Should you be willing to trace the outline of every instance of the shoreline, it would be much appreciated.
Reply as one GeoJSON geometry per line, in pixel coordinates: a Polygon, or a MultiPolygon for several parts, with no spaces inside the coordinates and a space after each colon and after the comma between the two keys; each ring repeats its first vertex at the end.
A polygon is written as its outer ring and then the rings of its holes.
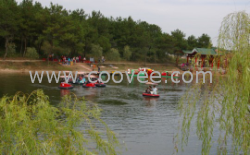
{"type": "MultiPolygon", "coordinates": [[[[44,74],[46,74],[46,71],[50,72],[48,73],[52,73],[52,71],[53,71],[57,74],[61,71],[61,74],[63,74],[63,71],[69,71],[69,70],[29,70],[25,69],[21,70],[7,69],[0,69],[0,72],[4,74],[29,74],[29,71],[33,71],[31,72],[34,73],[36,71],[40,74],[41,73],[44,71],[44,74]]],[[[220,74],[219,72],[215,72],[211,71],[212,75],[217,76],[225,76],[225,74],[220,74]]],[[[75,70],[70,70],[73,73],[77,71],[80,72],[84,72],[88,73],[91,71],[75,70]]],[[[185,71],[180,71],[179,78],[182,78],[182,76],[185,71]]],[[[119,70],[119,69],[117,70],[113,70],[116,71],[121,71],[119,72],[125,73],[125,71],[123,70],[119,70]]],[[[190,72],[194,75],[192,76],[196,76],[196,71],[192,72],[190,72]]],[[[106,71],[109,72],[111,75],[112,73],[112,71],[106,71]]],[[[188,74],[184,75],[187,76],[191,76],[188,74]]],[[[199,76],[202,76],[202,74],[199,74],[199,76]]],[[[175,71],[179,71],[180,70],[177,70],[175,71]]],[[[169,72],[174,72],[172,71],[171,71],[169,72]]],[[[164,78],[164,77],[165,76],[161,77],[164,78]]],[[[105,71],[104,69],[103,71],[105,71]]]]}
{"type": "MultiPolygon", "coordinates": [[[[48,64],[47,60],[46,62],[38,60],[39,61],[35,60],[34,61],[30,60],[5,60],[5,63],[1,63],[0,70],[1,74],[29,74],[29,71],[41,73],[43,71],[46,73],[47,70],[50,74],[53,71],[57,74],[60,70],[61,72],[66,71],[70,71],[75,72],[75,71],[88,73],[92,71],[92,69],[94,69],[93,71],[97,71],[97,67],[93,68],[92,67],[87,64],[81,63],[77,63],[73,65],[63,65],[58,63],[52,62],[48,62],[51,64],[48,64]]],[[[129,69],[135,69],[143,65],[141,63],[129,62],[128,61],[126,65],[120,65],[126,63],[124,62],[106,62],[105,64],[101,64],[100,69],[101,67],[101,71],[106,71],[110,73],[114,72],[115,71],[119,71],[123,73],[129,69]]],[[[166,71],[170,73],[175,72],[173,71],[178,71],[180,72],[179,77],[181,78],[185,71],[184,71],[172,64],[167,65],[162,63],[147,63],[147,66],[152,69],[161,73],[166,71]]],[[[218,69],[210,70],[210,68],[204,68],[204,71],[211,71],[212,75],[215,76],[222,76],[225,74],[220,70],[222,69],[216,70],[218,69]]],[[[196,75],[196,71],[201,71],[198,67],[198,70],[194,70],[190,72],[193,73],[191,74],[196,75]]],[[[191,76],[188,74],[184,75],[187,76],[191,76]]]]}

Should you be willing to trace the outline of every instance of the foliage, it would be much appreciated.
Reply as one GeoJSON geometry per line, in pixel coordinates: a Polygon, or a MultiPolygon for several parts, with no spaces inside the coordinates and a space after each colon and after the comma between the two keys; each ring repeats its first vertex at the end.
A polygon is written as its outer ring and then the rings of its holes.
{"type": "Polygon", "coordinates": [[[8,53],[7,51],[8,55],[6,53],[6,57],[13,57],[17,56],[16,49],[16,48],[15,44],[11,43],[8,43],[8,53]]]}
{"type": "Polygon", "coordinates": [[[202,34],[202,36],[198,37],[197,43],[197,47],[202,48],[203,47],[207,48],[211,48],[212,46],[210,38],[207,34],[202,34]]]}
{"type": "MultiPolygon", "coordinates": [[[[227,69],[226,70],[226,76],[213,76],[213,84],[207,85],[200,83],[192,86],[180,102],[180,113],[182,117],[181,128],[182,133],[181,136],[181,143],[187,145],[188,141],[191,123],[194,118],[197,118],[196,123],[197,127],[196,131],[197,135],[202,142],[202,150],[201,154],[210,154],[210,150],[214,139],[217,138],[217,154],[227,154],[231,153],[236,154],[242,154],[246,155],[250,153],[250,131],[249,133],[250,125],[250,79],[250,63],[249,65],[250,58],[249,49],[250,51],[249,40],[246,36],[249,36],[249,26],[245,24],[250,22],[249,15],[244,12],[238,12],[227,15],[223,20],[221,27],[218,41],[221,49],[220,51],[227,49],[232,51],[232,55],[227,69]],[[215,137],[214,132],[214,127],[219,127],[220,133],[218,137],[215,137]]],[[[222,59],[227,58],[228,53],[224,53],[222,59]]],[[[178,143],[178,133],[175,138],[178,143]]],[[[178,152],[178,147],[175,148],[178,152]]]]}
{"type": "Polygon", "coordinates": [[[57,55],[67,55],[65,54],[69,53],[70,49],[56,46],[56,47],[51,45],[48,41],[45,41],[41,47],[41,49],[43,52],[43,56],[49,57],[48,56],[48,55],[53,53],[57,55]]]}
{"type": "Polygon", "coordinates": [[[109,52],[107,53],[106,58],[107,60],[114,61],[119,61],[120,59],[120,54],[118,50],[114,48],[111,48],[109,52]]]}
{"type": "MultiPolygon", "coordinates": [[[[141,60],[141,55],[135,52],[150,47],[154,48],[157,51],[153,58],[148,58],[147,61],[162,61],[162,57],[166,51],[167,52],[172,54],[176,51],[198,46],[198,41],[194,44],[187,41],[184,33],[180,30],[175,30],[170,34],[162,32],[161,28],[154,24],[150,24],[144,21],[136,21],[131,17],[123,18],[119,17],[115,18],[111,17],[110,18],[106,17],[99,11],[92,11],[91,14],[86,14],[83,9],[67,10],[61,5],[52,3],[46,7],[42,6],[39,2],[34,2],[31,0],[24,0],[19,4],[14,0],[0,0],[0,42],[0,49],[5,49],[6,56],[8,52],[8,44],[13,42],[16,46],[16,52],[20,50],[20,54],[24,56],[27,51],[27,47],[35,47],[40,56],[46,56],[50,53],[54,53],[57,56],[65,55],[70,56],[83,55],[91,57],[96,57],[96,53],[92,53],[92,44],[101,46],[103,54],[107,54],[113,48],[123,51],[125,46],[130,46],[130,52],[123,58],[135,61],[141,60]],[[129,55],[131,51],[131,58],[129,55]]],[[[200,42],[199,46],[206,48],[207,44],[203,44],[204,36],[203,34],[200,38],[200,42]]]]}
{"type": "Polygon", "coordinates": [[[111,155],[116,154],[115,147],[118,142],[114,134],[100,118],[100,109],[95,105],[89,105],[75,97],[68,96],[64,97],[62,102],[58,108],[50,105],[48,97],[41,90],[37,90],[28,95],[19,92],[13,97],[6,96],[0,99],[0,133],[1,141],[0,150],[1,154],[89,154],[89,155],[102,153],[111,155]],[[92,121],[99,121],[103,126],[102,128],[98,127],[98,131],[92,121]],[[89,143],[96,143],[96,148],[90,147],[89,143]],[[106,131],[104,140],[101,130],[106,131]]]}
{"type": "Polygon", "coordinates": [[[41,45],[41,50],[43,50],[45,56],[46,55],[47,56],[53,52],[53,49],[51,48],[53,48],[50,43],[46,41],[45,43],[44,41],[42,47],[41,45]]]}
{"type": "Polygon", "coordinates": [[[249,27],[250,15],[243,11],[242,12],[234,13],[232,13],[228,15],[225,17],[224,18],[220,28],[220,33],[218,43],[220,48],[221,47],[224,49],[237,51],[238,50],[243,50],[241,49],[246,47],[241,45],[250,45],[250,25],[249,27]]]}
{"type": "Polygon", "coordinates": [[[25,56],[28,58],[38,59],[39,57],[39,56],[35,48],[33,47],[29,47],[28,46],[27,51],[25,56]]]}
{"type": "Polygon", "coordinates": [[[176,43],[175,51],[176,49],[176,51],[184,49],[186,49],[188,46],[187,42],[185,38],[186,35],[185,35],[181,30],[177,29],[176,30],[171,32],[172,35],[176,43]]]}
{"type": "Polygon", "coordinates": [[[123,52],[123,58],[126,60],[130,60],[132,53],[129,46],[125,46],[123,52]]]}
{"type": "Polygon", "coordinates": [[[188,44],[188,50],[192,50],[196,47],[197,47],[198,42],[197,38],[193,35],[192,35],[190,36],[189,36],[187,40],[188,44]]]}
{"type": "Polygon", "coordinates": [[[148,56],[149,49],[146,47],[142,48],[138,48],[134,49],[135,51],[132,56],[134,60],[141,61],[145,62],[147,60],[148,56]]]}
{"type": "Polygon", "coordinates": [[[103,48],[99,45],[92,44],[91,47],[91,54],[92,52],[91,57],[94,57],[96,60],[101,58],[103,52],[103,48]]]}
{"type": "Polygon", "coordinates": [[[18,25],[20,24],[19,13],[19,9],[15,0],[0,0],[0,37],[3,37],[5,41],[5,46],[4,44],[5,50],[5,52],[4,59],[7,55],[9,50],[8,48],[10,47],[9,44],[14,38],[13,38],[16,33],[17,33],[18,29],[18,25]]]}

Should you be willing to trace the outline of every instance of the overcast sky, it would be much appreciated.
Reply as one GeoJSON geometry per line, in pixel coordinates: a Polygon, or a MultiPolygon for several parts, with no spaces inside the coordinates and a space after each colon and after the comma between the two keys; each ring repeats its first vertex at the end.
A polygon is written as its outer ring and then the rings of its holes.
{"type": "MultiPolygon", "coordinates": [[[[94,10],[99,11],[107,17],[113,16],[114,17],[126,17],[131,16],[134,20],[138,20],[145,21],[151,24],[155,24],[161,27],[162,31],[169,33],[175,29],[179,29],[183,31],[186,35],[186,37],[192,35],[199,36],[203,33],[207,33],[211,38],[214,45],[216,45],[219,27],[222,20],[227,14],[238,11],[244,10],[250,14],[250,0],[53,0],[52,3],[59,4],[68,9],[72,10],[80,8],[84,9],[87,14],[89,14],[94,10]]],[[[45,6],[49,6],[51,0],[33,0],[38,1],[45,6]]],[[[16,1],[20,2],[23,0],[18,0],[16,1]]]]}

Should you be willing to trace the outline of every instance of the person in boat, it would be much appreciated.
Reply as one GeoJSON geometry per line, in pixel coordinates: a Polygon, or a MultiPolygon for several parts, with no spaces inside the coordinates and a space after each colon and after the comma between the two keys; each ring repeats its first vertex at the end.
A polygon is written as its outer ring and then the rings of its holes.
{"type": "Polygon", "coordinates": [[[78,75],[76,80],[76,84],[77,83],[81,81],[80,79],[80,75],[78,75]]]}
{"type": "Polygon", "coordinates": [[[145,92],[149,94],[151,94],[152,88],[150,85],[149,88],[148,86],[145,92]]]}
{"type": "Polygon", "coordinates": [[[152,86],[149,86],[150,94],[153,94],[153,91],[152,86]]]}
{"type": "Polygon", "coordinates": [[[83,83],[87,82],[86,81],[86,79],[83,75],[82,82],[83,83]]]}
{"type": "Polygon", "coordinates": [[[158,94],[158,90],[154,84],[153,89],[153,94],[156,94],[154,95],[158,94]]]}
{"type": "Polygon", "coordinates": [[[96,82],[96,83],[100,83],[99,78],[98,78],[96,82]]]}
{"type": "Polygon", "coordinates": [[[87,79],[85,83],[87,84],[92,83],[88,80],[87,79]]]}
{"type": "Polygon", "coordinates": [[[79,78],[79,82],[77,83],[85,83],[85,79],[84,75],[80,75],[79,78]]]}
{"type": "Polygon", "coordinates": [[[149,95],[150,91],[148,86],[145,91],[145,93],[148,93],[149,95]]]}

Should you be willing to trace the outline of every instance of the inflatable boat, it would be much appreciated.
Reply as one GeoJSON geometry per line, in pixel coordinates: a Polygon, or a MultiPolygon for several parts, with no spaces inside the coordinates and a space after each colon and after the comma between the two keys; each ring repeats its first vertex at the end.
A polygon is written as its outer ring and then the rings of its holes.
{"type": "Polygon", "coordinates": [[[73,89],[74,87],[70,84],[62,82],[59,87],[59,89],[73,89]]]}
{"type": "Polygon", "coordinates": [[[160,97],[160,95],[159,94],[155,94],[143,93],[142,95],[146,97],[160,97]]]}
{"type": "Polygon", "coordinates": [[[93,83],[89,83],[81,85],[85,88],[95,88],[97,86],[93,83]]]}
{"type": "Polygon", "coordinates": [[[105,87],[107,86],[103,83],[96,83],[98,82],[94,83],[96,87],[105,87]]]}
{"type": "Polygon", "coordinates": [[[167,73],[166,72],[162,72],[161,76],[162,75],[163,76],[167,76],[167,73]]]}
{"type": "Polygon", "coordinates": [[[72,81],[72,84],[80,85],[84,84],[86,80],[79,80],[74,83],[72,81]]]}

